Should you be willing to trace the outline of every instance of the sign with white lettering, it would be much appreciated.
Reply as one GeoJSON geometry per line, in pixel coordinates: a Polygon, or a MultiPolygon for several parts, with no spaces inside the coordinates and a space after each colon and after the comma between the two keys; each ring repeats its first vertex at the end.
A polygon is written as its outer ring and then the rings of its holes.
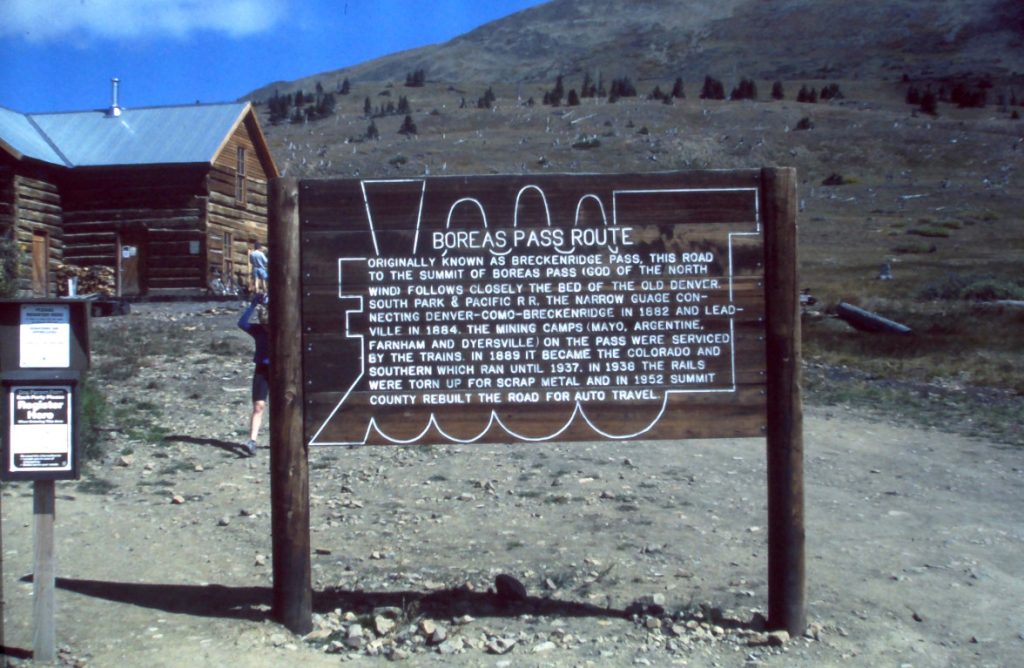
{"type": "Polygon", "coordinates": [[[6,473],[21,476],[37,473],[57,474],[66,473],[73,471],[72,450],[72,388],[68,386],[16,386],[9,389],[9,404],[7,412],[9,416],[6,473]]]}
{"type": "Polygon", "coordinates": [[[313,181],[301,183],[302,305],[306,439],[309,444],[530,441],[763,435],[765,422],[764,255],[760,171],[636,175],[530,176],[313,181]]]}

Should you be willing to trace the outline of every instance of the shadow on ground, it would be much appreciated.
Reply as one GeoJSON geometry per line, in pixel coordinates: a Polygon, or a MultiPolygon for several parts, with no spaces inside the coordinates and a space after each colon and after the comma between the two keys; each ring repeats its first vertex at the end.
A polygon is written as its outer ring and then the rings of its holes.
{"type": "Polygon", "coordinates": [[[203,438],[185,435],[169,435],[162,438],[163,442],[168,443],[175,442],[214,447],[221,449],[241,457],[247,456],[247,453],[242,444],[213,438],[203,438]]]}
{"type": "MultiPolygon", "coordinates": [[[[491,592],[477,592],[461,589],[451,589],[429,592],[408,591],[372,592],[329,589],[313,593],[313,611],[324,613],[339,609],[360,614],[370,614],[381,608],[415,609],[417,615],[439,618],[449,618],[467,615],[474,617],[516,617],[526,614],[537,616],[627,618],[637,610],[607,608],[584,603],[530,596],[511,598],[491,592]]],[[[272,619],[273,590],[268,587],[233,587],[217,585],[180,585],[133,583],[67,578],[56,578],[57,588],[91,597],[179,614],[257,621],[272,619]]],[[[30,574],[22,580],[32,581],[30,574]]]]}

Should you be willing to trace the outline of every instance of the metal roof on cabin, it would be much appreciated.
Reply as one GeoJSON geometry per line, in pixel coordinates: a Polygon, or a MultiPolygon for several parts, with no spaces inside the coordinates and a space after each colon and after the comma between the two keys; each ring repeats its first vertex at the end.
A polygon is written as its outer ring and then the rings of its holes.
{"type": "Polygon", "coordinates": [[[105,110],[94,111],[28,114],[24,115],[8,112],[0,116],[0,140],[13,144],[12,139],[31,149],[32,153],[15,146],[24,155],[71,167],[109,166],[126,165],[210,163],[248,107],[248,103],[218,104],[122,109],[119,116],[108,115],[105,110]],[[24,127],[34,125],[37,129],[34,140],[24,127]],[[52,144],[59,150],[59,154],[51,148],[48,156],[41,148],[52,144]]]}
{"type": "Polygon", "coordinates": [[[103,111],[72,112],[28,115],[67,159],[72,167],[211,162],[247,108],[249,103],[218,104],[122,109],[120,116],[112,116],[103,111]]]}
{"type": "Polygon", "coordinates": [[[25,115],[0,107],[0,141],[7,145],[22,156],[56,164],[67,165],[67,163],[25,115]]]}

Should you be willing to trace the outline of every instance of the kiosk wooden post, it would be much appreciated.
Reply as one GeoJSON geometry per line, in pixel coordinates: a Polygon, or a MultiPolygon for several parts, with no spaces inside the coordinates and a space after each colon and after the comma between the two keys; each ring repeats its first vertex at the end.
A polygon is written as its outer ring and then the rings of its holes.
{"type": "Polygon", "coordinates": [[[55,592],[55,561],[54,538],[55,504],[55,484],[53,480],[38,480],[33,483],[34,487],[34,502],[33,506],[34,522],[33,616],[33,661],[46,663],[54,661],[56,657],[55,592]]]}
{"type": "Polygon", "coordinates": [[[766,277],[767,444],[769,572],[769,626],[774,629],[783,629],[794,635],[802,633],[806,625],[805,594],[802,408],[800,374],[801,357],[800,318],[796,253],[797,247],[795,216],[796,188],[794,169],[765,169],[762,173],[762,191],[764,198],[766,277]]]}
{"type": "Polygon", "coordinates": [[[273,563],[273,614],[278,621],[295,633],[308,633],[312,628],[311,559],[310,552],[308,455],[303,433],[302,341],[300,315],[300,262],[298,185],[296,179],[284,178],[272,181],[270,193],[271,224],[269,229],[270,267],[271,381],[270,467],[271,483],[273,563]]]}

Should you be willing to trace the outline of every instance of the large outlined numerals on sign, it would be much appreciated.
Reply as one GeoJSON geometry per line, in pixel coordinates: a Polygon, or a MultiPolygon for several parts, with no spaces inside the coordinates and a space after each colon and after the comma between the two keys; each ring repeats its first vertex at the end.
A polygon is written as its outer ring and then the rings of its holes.
{"type": "Polygon", "coordinates": [[[567,194],[563,183],[546,191],[544,183],[519,183],[502,198],[485,189],[447,188],[435,197],[432,180],[359,181],[361,215],[341,211],[347,233],[363,235],[346,246],[359,252],[336,257],[338,330],[333,353],[349,358],[330,411],[311,429],[310,444],[408,443],[431,439],[458,442],[489,440],[547,441],[567,436],[629,440],[654,433],[677,398],[735,394],[752,380],[745,370],[762,349],[744,343],[748,324],[761,321],[761,230],[757,187],[670,187],[586,189],[567,194]]]}

